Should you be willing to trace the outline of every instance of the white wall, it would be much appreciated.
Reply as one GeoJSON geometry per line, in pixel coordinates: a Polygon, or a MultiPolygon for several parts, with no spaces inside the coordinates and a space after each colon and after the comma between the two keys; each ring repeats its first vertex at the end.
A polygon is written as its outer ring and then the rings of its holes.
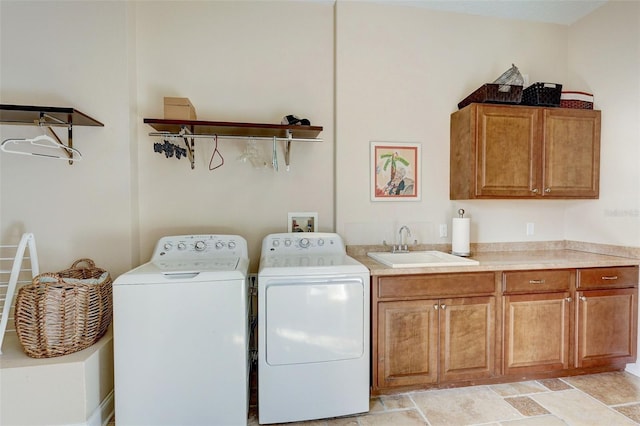
{"type": "MultiPolygon", "coordinates": [[[[0,219],[2,243],[15,242],[23,231],[35,232],[43,271],[64,268],[77,257],[90,257],[116,275],[148,259],[156,240],[163,235],[190,233],[238,233],[249,240],[253,270],[257,269],[261,240],[268,232],[286,232],[288,211],[317,211],[320,231],[334,230],[333,109],[333,4],[327,3],[257,2],[19,2],[1,1],[2,27],[1,101],[7,104],[73,106],[105,123],[105,128],[76,128],[75,144],[85,158],[74,166],[23,156],[0,155],[2,190],[0,219]],[[220,140],[219,147],[226,164],[216,171],[208,171],[213,140],[198,140],[195,170],[191,170],[186,160],[166,159],[152,150],[155,139],[148,136],[152,128],[142,123],[144,118],[163,118],[163,96],[189,96],[202,120],[279,123],[284,115],[297,114],[324,128],[320,143],[292,143],[291,172],[285,172],[281,146],[277,146],[281,171],[257,169],[238,161],[246,142],[220,140]]],[[[2,137],[40,134],[36,127],[0,126],[2,137]]],[[[272,143],[258,142],[270,163],[272,143]]]]}
{"type": "MultiPolygon", "coordinates": [[[[73,106],[105,123],[105,128],[76,127],[75,143],[86,159],[74,165],[19,156],[0,155],[0,241],[15,242],[23,230],[35,232],[44,270],[61,269],[79,257],[91,257],[116,275],[147,259],[158,236],[176,233],[239,233],[249,240],[254,271],[263,236],[285,230],[288,211],[318,211],[321,231],[338,231],[351,245],[392,240],[400,224],[408,224],[420,242],[448,242],[437,235],[438,224],[449,223],[457,208],[464,208],[473,220],[472,241],[483,242],[570,239],[638,246],[639,130],[638,2],[611,2],[573,26],[530,23],[363,2],[197,2],[21,1],[1,0],[0,5],[0,99],[2,103],[73,106]],[[601,200],[565,201],[485,201],[451,202],[448,198],[449,148],[449,116],[468,93],[501,74],[513,62],[533,81],[557,81],[593,91],[603,116],[601,200]],[[292,112],[324,127],[322,143],[293,144],[291,172],[258,170],[236,160],[244,148],[244,142],[219,141],[226,165],[214,172],[207,169],[213,141],[197,141],[195,171],[183,160],[167,159],[156,153],[144,118],[163,118],[162,97],[185,96],[193,101],[200,119],[275,123],[292,112]],[[369,142],[373,140],[422,142],[423,191],[421,202],[372,203],[369,199],[369,142]],[[535,222],[536,235],[525,236],[525,223],[535,222]]],[[[2,125],[1,138],[40,134],[37,128],[2,125]]],[[[270,143],[260,142],[268,157],[270,143]]]]}
{"type": "Polygon", "coordinates": [[[482,84],[492,81],[514,63],[533,81],[565,81],[567,73],[567,27],[464,15],[415,8],[357,2],[337,2],[336,103],[337,230],[351,244],[376,244],[393,241],[400,225],[407,224],[420,243],[449,242],[451,237],[440,239],[438,224],[449,224],[460,207],[472,218],[472,241],[485,242],[564,239],[564,201],[449,201],[449,115],[457,109],[457,103],[482,84]],[[423,189],[421,202],[371,202],[369,195],[369,142],[380,141],[422,142],[423,189]],[[526,236],[526,222],[534,222],[536,233],[531,237],[526,236]]]}
{"type": "MultiPolygon", "coordinates": [[[[282,147],[278,142],[279,170],[256,168],[237,160],[245,148],[246,141],[219,140],[219,149],[224,158],[224,167],[209,172],[209,163],[214,145],[213,139],[197,139],[195,169],[191,170],[186,160],[168,159],[152,151],[154,139],[147,136],[150,126],[140,126],[137,136],[140,178],[139,202],[140,214],[140,238],[143,256],[149,256],[157,239],[164,235],[189,233],[227,233],[243,235],[249,242],[253,270],[257,269],[262,238],[272,232],[287,232],[287,212],[318,212],[320,232],[334,230],[333,203],[334,172],[333,167],[333,7],[332,3],[272,2],[138,2],[137,7],[137,83],[139,122],[146,118],[163,118],[163,96],[189,97],[194,105],[199,119],[207,120],[279,124],[284,115],[293,114],[310,119],[313,125],[323,126],[320,143],[292,142],[290,172],[285,171],[282,147]]],[[[271,163],[272,142],[258,141],[267,163],[271,163]]]]}
{"type": "Polygon", "coordinates": [[[639,247],[640,241],[640,1],[611,1],[571,27],[569,33],[569,87],[575,90],[585,89],[595,94],[595,107],[602,110],[602,127],[600,199],[592,202],[573,202],[569,204],[565,215],[565,231],[567,239],[639,247]]]}
{"type": "MultiPolygon", "coordinates": [[[[91,257],[99,265],[115,272],[122,271],[132,265],[132,251],[136,243],[131,237],[132,221],[130,135],[127,41],[128,33],[126,4],[119,2],[19,2],[2,0],[0,5],[0,101],[4,104],[16,104],[73,107],[104,123],[105,127],[77,127],[73,128],[74,144],[82,153],[84,159],[71,166],[66,162],[19,155],[0,154],[0,238],[2,244],[17,243],[23,231],[35,233],[42,271],[50,271],[68,267],[79,257],[91,257]]],[[[0,138],[33,137],[43,133],[38,127],[5,125],[0,127],[0,138]]],[[[56,128],[58,135],[66,141],[66,128],[56,128]]]]}

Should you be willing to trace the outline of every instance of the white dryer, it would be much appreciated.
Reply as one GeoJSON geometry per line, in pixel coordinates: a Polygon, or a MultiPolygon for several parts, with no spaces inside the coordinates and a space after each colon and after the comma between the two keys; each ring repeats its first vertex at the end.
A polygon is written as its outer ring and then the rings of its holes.
{"type": "Polygon", "coordinates": [[[249,263],[246,242],[242,237],[233,235],[188,235],[164,237],[157,242],[151,261],[118,277],[113,286],[114,333],[115,411],[118,426],[167,425],[246,425],[248,410],[248,298],[247,275],[249,263]]]}
{"type": "Polygon", "coordinates": [[[332,417],[369,411],[369,358],[370,276],[367,268],[346,254],[345,247],[339,235],[330,233],[284,233],[268,235],[263,241],[258,278],[258,400],[259,424],[290,422],[332,417]]]}

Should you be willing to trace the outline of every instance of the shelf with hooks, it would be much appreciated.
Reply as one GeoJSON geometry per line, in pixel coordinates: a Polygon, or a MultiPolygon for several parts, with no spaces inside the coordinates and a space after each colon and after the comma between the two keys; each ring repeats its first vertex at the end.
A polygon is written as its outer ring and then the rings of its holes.
{"type": "Polygon", "coordinates": [[[145,118],[144,122],[157,131],[149,133],[150,136],[169,137],[176,137],[183,138],[187,149],[187,155],[191,163],[191,168],[194,169],[194,139],[199,138],[241,139],[274,141],[281,141],[285,142],[284,148],[286,165],[289,166],[290,142],[323,142],[317,137],[324,128],[321,126],[250,123],[192,120],[166,119],[159,119],[145,118]]]}
{"type": "Polygon", "coordinates": [[[104,124],[82,112],[73,108],[23,105],[18,105],[0,104],[0,124],[21,125],[34,125],[48,128],[55,138],[57,142],[65,148],[65,152],[69,155],[69,164],[73,164],[73,126],[95,126],[104,127],[104,124]],[[53,132],[52,127],[67,127],[68,132],[67,137],[67,145],[63,144],[55,132],[53,132]]]}

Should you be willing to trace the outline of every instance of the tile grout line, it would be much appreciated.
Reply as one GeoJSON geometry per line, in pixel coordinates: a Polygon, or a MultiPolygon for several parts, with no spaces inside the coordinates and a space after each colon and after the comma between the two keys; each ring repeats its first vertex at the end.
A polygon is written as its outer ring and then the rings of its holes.
{"type": "Polygon", "coordinates": [[[423,411],[416,403],[411,394],[412,393],[407,393],[407,396],[412,403],[419,414],[423,419],[424,420],[426,425],[431,426],[431,423],[426,415],[423,411]]]}

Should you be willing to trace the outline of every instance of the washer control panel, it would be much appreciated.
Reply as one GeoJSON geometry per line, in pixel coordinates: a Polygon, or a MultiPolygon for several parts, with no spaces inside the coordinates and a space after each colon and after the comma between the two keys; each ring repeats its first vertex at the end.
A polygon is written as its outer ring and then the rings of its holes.
{"type": "Polygon", "coordinates": [[[221,257],[248,257],[247,241],[242,237],[237,235],[183,235],[181,236],[167,236],[160,239],[157,243],[152,257],[152,261],[163,259],[191,259],[221,257]]]}
{"type": "Polygon", "coordinates": [[[302,253],[331,253],[340,254],[345,253],[345,246],[340,236],[333,233],[287,233],[271,234],[264,238],[262,248],[262,254],[273,253],[287,254],[302,253]]]}

